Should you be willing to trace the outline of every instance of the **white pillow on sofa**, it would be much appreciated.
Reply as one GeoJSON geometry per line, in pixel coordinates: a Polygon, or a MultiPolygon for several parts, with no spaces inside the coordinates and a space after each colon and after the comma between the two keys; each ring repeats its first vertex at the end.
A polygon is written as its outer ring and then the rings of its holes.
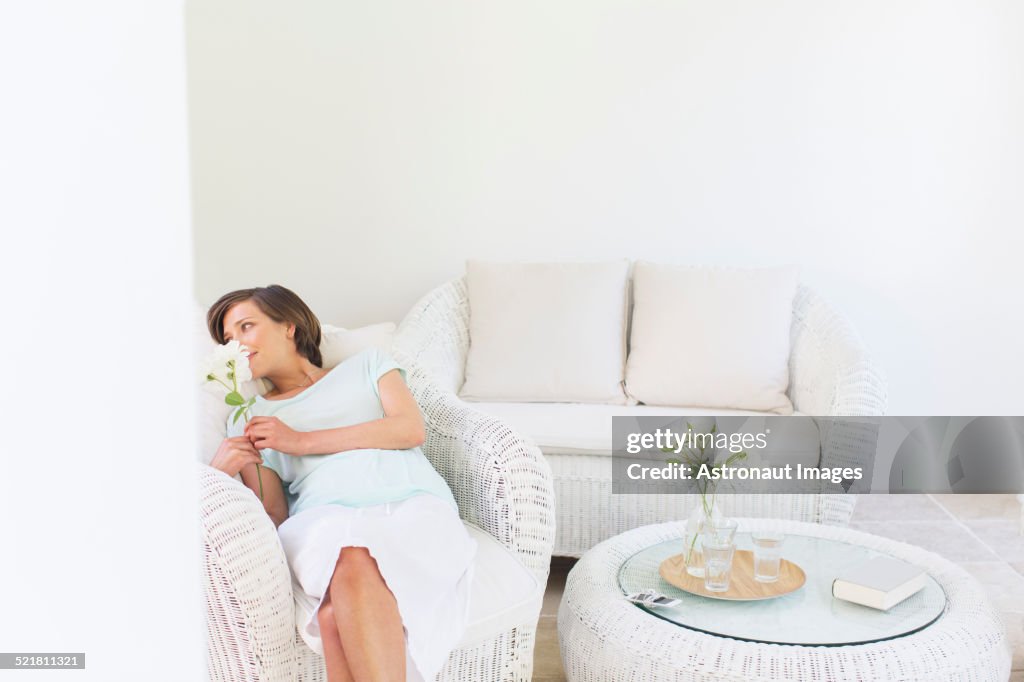
{"type": "Polygon", "coordinates": [[[641,261],[635,265],[633,277],[633,309],[629,356],[626,368],[626,391],[633,398],[645,404],[714,407],[791,414],[794,408],[786,393],[788,386],[792,304],[797,285],[797,269],[791,266],[751,269],[670,266],[641,261]]]}
{"type": "Polygon", "coordinates": [[[625,334],[628,301],[629,261],[624,259],[598,263],[504,263],[467,260],[470,340],[464,382],[458,395],[468,401],[575,402],[628,404],[623,389],[626,345],[625,334]]]}
{"type": "Polygon", "coordinates": [[[373,347],[390,350],[397,325],[392,322],[384,322],[353,329],[348,329],[327,324],[321,324],[322,336],[320,348],[324,368],[330,369],[336,366],[342,361],[368,348],[373,347]]]}
{"type": "MultiPolygon", "coordinates": [[[[396,326],[393,322],[386,322],[351,330],[322,323],[322,338],[320,347],[324,368],[331,369],[345,359],[369,347],[390,348],[396,326]]],[[[224,403],[224,391],[207,384],[200,384],[197,403],[199,436],[198,461],[209,465],[226,434],[226,422],[232,407],[224,403]]],[[[198,364],[218,345],[210,336],[206,324],[206,309],[196,303],[194,309],[194,359],[198,364]]],[[[246,398],[256,394],[263,394],[270,388],[261,378],[242,383],[240,393],[246,398]]]]}

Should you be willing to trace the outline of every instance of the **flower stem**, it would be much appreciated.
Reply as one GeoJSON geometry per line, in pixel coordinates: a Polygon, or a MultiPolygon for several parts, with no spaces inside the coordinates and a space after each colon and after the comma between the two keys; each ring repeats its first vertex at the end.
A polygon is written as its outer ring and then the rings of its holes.
{"type": "MultiPolygon", "coordinates": [[[[262,480],[261,471],[261,465],[257,462],[257,472],[260,492],[259,495],[261,503],[264,501],[264,496],[262,480]]],[[[248,407],[244,410],[244,414],[246,422],[250,421],[251,417],[248,407]]]]}
{"type": "MultiPolygon", "coordinates": [[[[264,497],[261,470],[261,465],[257,462],[257,472],[260,491],[259,496],[262,504],[264,500],[264,497]]],[[[236,375],[233,371],[231,377],[234,392],[238,392],[238,387],[236,375]]],[[[250,409],[246,407],[243,413],[247,424],[251,419],[250,409]]]]}
{"type": "Polygon", "coordinates": [[[214,374],[214,380],[218,383],[225,387],[229,391],[233,390],[231,386],[229,386],[223,381],[218,377],[217,378],[214,374]]]}
{"type": "Polygon", "coordinates": [[[261,471],[261,465],[257,462],[257,472],[260,492],[259,495],[261,503],[264,501],[264,496],[262,480],[261,471]]]}
{"type": "Polygon", "coordinates": [[[693,553],[695,549],[696,542],[700,533],[694,532],[686,558],[684,563],[688,565],[692,563],[693,557],[693,553]]]}

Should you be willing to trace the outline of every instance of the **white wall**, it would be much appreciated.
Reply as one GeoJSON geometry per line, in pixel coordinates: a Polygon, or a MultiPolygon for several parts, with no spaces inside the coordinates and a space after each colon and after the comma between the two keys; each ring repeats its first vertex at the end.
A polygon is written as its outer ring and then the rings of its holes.
{"type": "Polygon", "coordinates": [[[504,3],[446,0],[437,3],[205,0],[187,5],[197,295],[205,304],[232,288],[280,282],[304,296],[325,321],[348,326],[401,317],[425,290],[462,272],[465,257],[546,260],[628,257],[672,262],[753,265],[796,262],[804,276],[851,318],[890,375],[891,414],[1024,413],[1024,366],[1018,355],[1024,320],[1018,299],[1024,283],[1018,264],[1024,219],[1024,4],[1010,0],[729,1],[575,0],[504,3]]]}
{"type": "Polygon", "coordinates": [[[2,670],[2,680],[186,681],[204,679],[205,650],[199,557],[190,318],[191,280],[183,12],[177,0],[38,1],[0,5],[0,225],[4,238],[0,258],[2,388],[0,392],[0,539],[0,651],[14,653],[85,653],[85,670],[2,670]]]}

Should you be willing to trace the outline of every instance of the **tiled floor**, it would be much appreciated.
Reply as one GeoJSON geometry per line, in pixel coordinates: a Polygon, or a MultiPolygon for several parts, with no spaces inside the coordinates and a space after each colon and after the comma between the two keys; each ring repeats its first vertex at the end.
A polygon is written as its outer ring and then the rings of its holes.
{"type": "MultiPolygon", "coordinates": [[[[1021,506],[1014,495],[861,495],[850,527],[918,545],[956,562],[974,575],[987,590],[990,598],[1003,615],[1013,649],[1013,682],[1024,682],[1024,537],[1021,533],[1021,506]]],[[[575,562],[571,559],[554,558],[540,619],[534,663],[534,681],[551,682],[564,680],[557,639],[556,616],[566,577],[575,562]]]]}

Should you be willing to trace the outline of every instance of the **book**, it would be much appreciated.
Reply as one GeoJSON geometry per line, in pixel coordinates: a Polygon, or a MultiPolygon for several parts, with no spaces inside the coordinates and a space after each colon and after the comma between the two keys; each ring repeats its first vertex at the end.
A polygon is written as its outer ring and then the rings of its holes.
{"type": "Polygon", "coordinates": [[[833,581],[832,592],[835,598],[886,611],[925,587],[927,575],[925,570],[888,556],[878,556],[854,568],[847,570],[833,581]]]}

